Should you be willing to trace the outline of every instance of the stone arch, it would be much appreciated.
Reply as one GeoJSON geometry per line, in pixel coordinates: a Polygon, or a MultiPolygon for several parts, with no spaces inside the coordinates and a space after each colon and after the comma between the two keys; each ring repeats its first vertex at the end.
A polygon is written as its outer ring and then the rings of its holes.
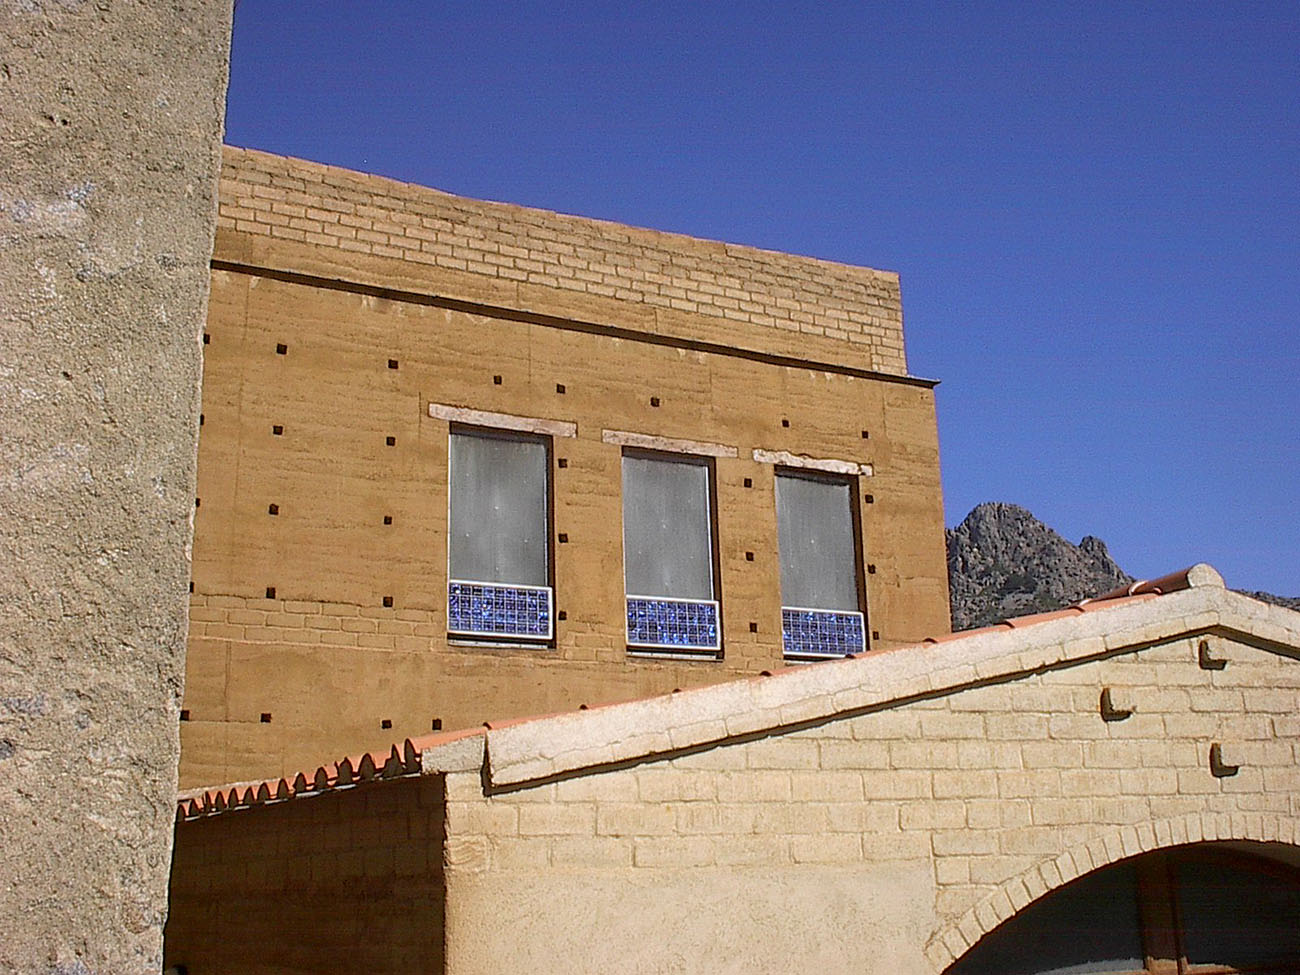
{"type": "Polygon", "coordinates": [[[1087,841],[1048,858],[1008,880],[958,918],[941,927],[928,941],[924,950],[933,971],[940,974],[972,948],[985,935],[1041,897],[1079,877],[1128,858],[1156,850],[1193,843],[1223,841],[1246,841],[1300,845],[1300,820],[1271,813],[1215,813],[1205,812],[1131,825],[1106,827],[1087,841]]]}

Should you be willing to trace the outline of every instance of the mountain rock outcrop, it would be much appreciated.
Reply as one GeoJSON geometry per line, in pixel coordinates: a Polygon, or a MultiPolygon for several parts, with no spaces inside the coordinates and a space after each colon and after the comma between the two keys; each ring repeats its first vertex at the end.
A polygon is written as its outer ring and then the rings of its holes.
{"type": "Polygon", "coordinates": [[[1020,506],[990,501],[974,508],[960,525],[946,532],[953,630],[960,630],[987,625],[1009,617],[1053,610],[1135,581],[1112,560],[1104,542],[1090,535],[1075,546],[1020,506]]]}
{"type": "MultiPolygon", "coordinates": [[[[1010,617],[1055,610],[1135,581],[1112,560],[1104,542],[1094,536],[1085,536],[1076,547],[1023,508],[1001,502],[986,502],[974,508],[960,525],[946,531],[952,626],[954,631],[989,625],[1010,617]]],[[[1239,590],[1243,595],[1300,612],[1300,597],[1283,597],[1268,592],[1239,590]]]]}

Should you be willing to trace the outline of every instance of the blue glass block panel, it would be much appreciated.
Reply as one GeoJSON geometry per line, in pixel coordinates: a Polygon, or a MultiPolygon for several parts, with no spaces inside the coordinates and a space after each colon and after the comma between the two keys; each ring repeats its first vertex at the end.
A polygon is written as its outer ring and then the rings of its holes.
{"type": "Polygon", "coordinates": [[[783,644],[785,656],[842,656],[862,652],[865,647],[864,616],[858,612],[809,609],[793,607],[782,607],[783,644]]]}
{"type": "Polygon", "coordinates": [[[720,648],[720,635],[718,623],[718,605],[716,601],[633,596],[627,596],[627,641],[629,646],[669,650],[716,650],[720,648]]]}
{"type": "Polygon", "coordinates": [[[472,581],[452,580],[448,587],[448,633],[457,635],[510,637],[549,640],[553,632],[552,590],[548,587],[516,586],[472,581]]]}

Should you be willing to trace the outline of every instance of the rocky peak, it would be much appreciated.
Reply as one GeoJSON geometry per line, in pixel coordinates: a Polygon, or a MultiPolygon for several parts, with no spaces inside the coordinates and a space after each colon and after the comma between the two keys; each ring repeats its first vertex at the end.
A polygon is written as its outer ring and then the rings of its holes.
{"type": "MultiPolygon", "coordinates": [[[[975,507],[960,525],[946,532],[953,631],[989,625],[1010,617],[1058,609],[1135,581],[1113,561],[1104,542],[1089,534],[1076,547],[1023,508],[1001,502],[987,502],[975,507]]],[[[1266,592],[1238,590],[1252,598],[1300,611],[1300,597],[1282,597],[1266,592]]]]}
{"type": "Polygon", "coordinates": [[[1088,535],[1075,546],[1018,505],[990,502],[976,506],[959,526],[946,532],[953,630],[987,625],[1009,617],[1056,609],[1134,581],[1112,559],[1103,541],[1088,535]]]}

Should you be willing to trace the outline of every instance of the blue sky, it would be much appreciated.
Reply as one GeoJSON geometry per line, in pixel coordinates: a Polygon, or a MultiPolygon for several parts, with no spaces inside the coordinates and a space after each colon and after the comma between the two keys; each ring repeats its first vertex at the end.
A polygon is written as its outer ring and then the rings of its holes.
{"type": "Polygon", "coordinates": [[[1300,595],[1300,3],[761,3],[471,3],[241,0],[236,11],[226,141],[396,177],[439,189],[899,271],[911,372],[943,380],[937,391],[947,520],[951,526],[983,499],[1020,503],[1071,540],[1098,534],[1126,570],[1145,578],[1204,560],[1221,569],[1230,585],[1300,595]]]}

